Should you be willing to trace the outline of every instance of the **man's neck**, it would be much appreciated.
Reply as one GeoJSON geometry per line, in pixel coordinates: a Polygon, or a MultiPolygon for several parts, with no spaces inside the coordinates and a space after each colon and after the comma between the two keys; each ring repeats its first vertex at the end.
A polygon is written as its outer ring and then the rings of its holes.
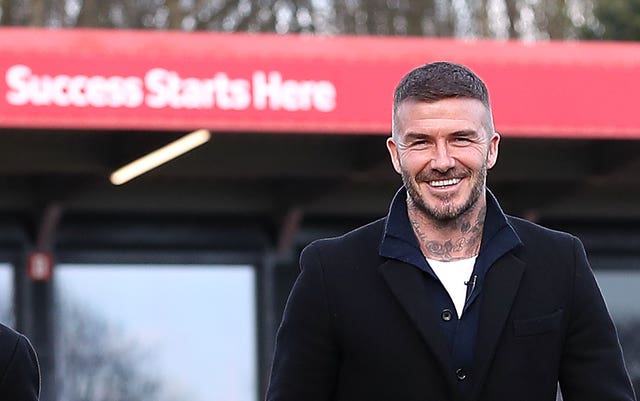
{"type": "Polygon", "coordinates": [[[408,216],[424,257],[441,261],[451,261],[470,258],[478,254],[481,242],[486,210],[486,203],[479,204],[454,220],[445,222],[435,221],[414,207],[408,204],[408,216]]]}

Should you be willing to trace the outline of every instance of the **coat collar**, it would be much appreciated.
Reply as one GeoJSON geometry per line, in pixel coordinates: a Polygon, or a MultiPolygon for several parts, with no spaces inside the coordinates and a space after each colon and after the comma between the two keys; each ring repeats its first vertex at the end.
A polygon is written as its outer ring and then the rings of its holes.
{"type": "MultiPolygon", "coordinates": [[[[406,190],[403,186],[396,193],[391,203],[385,224],[384,230],[379,247],[379,254],[384,257],[396,259],[416,266],[433,274],[425,261],[410,223],[407,210],[406,200],[407,194],[406,190]]],[[[485,265],[489,265],[510,250],[523,244],[494,196],[488,188],[486,192],[487,208],[479,256],[485,265]]]]}

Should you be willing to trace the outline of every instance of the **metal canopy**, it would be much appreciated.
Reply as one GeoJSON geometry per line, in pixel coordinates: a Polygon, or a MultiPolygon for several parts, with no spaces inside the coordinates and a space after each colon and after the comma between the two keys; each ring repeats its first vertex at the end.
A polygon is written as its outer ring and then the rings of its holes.
{"type": "MultiPolygon", "coordinates": [[[[324,37],[161,32],[103,31],[2,28],[0,32],[0,67],[4,78],[0,82],[0,212],[6,222],[17,221],[31,228],[33,241],[49,210],[60,210],[61,236],[69,223],[81,227],[70,232],[93,230],[100,224],[149,223],[177,220],[198,225],[255,224],[266,233],[273,246],[294,235],[296,220],[302,229],[296,240],[302,242],[328,232],[339,232],[386,213],[388,202],[401,182],[389,163],[384,141],[389,132],[391,93],[398,78],[414,66],[430,60],[447,59],[471,65],[487,82],[493,99],[496,125],[503,135],[498,164],[489,174],[489,187],[497,194],[507,212],[557,226],[565,222],[615,225],[640,220],[640,141],[640,117],[633,97],[640,92],[640,45],[609,43],[526,43],[481,41],[463,42],[446,39],[324,37]],[[295,97],[295,90],[311,91],[308,81],[320,85],[318,102],[279,103],[280,110],[257,109],[253,97],[244,111],[221,108],[217,96],[213,108],[186,108],[185,103],[153,108],[146,103],[149,92],[142,92],[139,106],[121,106],[135,98],[110,97],[94,88],[101,88],[114,95],[125,77],[134,77],[133,87],[146,90],[145,74],[156,68],[172,71],[183,78],[195,78],[181,83],[192,86],[224,75],[230,80],[248,80],[250,90],[256,71],[279,73],[283,80],[296,81],[281,89],[295,97]],[[107,178],[115,168],[181,136],[193,128],[210,128],[214,137],[209,143],[121,187],[112,187],[107,178]],[[42,98],[20,97],[21,87],[8,85],[7,71],[16,66],[27,66],[40,85],[64,84],[62,104],[74,92],[112,102],[111,106],[63,105],[42,98]],[[93,89],[69,87],[72,76],[80,87],[93,76],[93,89]],[[329,110],[331,93],[325,81],[335,88],[335,109],[329,110]],[[96,76],[121,78],[105,82],[96,76]]],[[[137,231],[130,233],[133,242],[155,234],[151,229],[135,238],[137,231]]]]}
{"type": "Polygon", "coordinates": [[[640,138],[640,117],[633,97],[640,91],[640,43],[570,42],[463,41],[450,39],[199,33],[156,31],[53,30],[2,28],[0,32],[0,69],[4,78],[0,82],[0,128],[119,129],[187,131],[203,128],[224,132],[372,134],[386,135],[390,129],[390,104],[394,87],[401,76],[414,67],[430,61],[448,60],[469,65],[487,82],[492,98],[497,129],[509,137],[590,138],[640,138]]]}

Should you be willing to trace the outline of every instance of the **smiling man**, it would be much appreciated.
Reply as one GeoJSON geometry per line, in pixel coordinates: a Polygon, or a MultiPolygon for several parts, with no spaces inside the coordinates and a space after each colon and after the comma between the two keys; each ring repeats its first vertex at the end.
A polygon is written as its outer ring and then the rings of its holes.
{"type": "Polygon", "coordinates": [[[494,130],[488,92],[483,82],[467,67],[440,61],[414,69],[400,81],[394,95],[392,136],[386,141],[391,160],[404,185],[395,196],[386,217],[337,238],[319,240],[306,247],[300,258],[301,271],[290,295],[278,334],[267,401],[555,401],[559,382],[565,401],[635,401],[614,327],[589,266],[583,246],[577,238],[504,214],[494,196],[486,187],[487,172],[496,164],[500,137],[494,130]]]}

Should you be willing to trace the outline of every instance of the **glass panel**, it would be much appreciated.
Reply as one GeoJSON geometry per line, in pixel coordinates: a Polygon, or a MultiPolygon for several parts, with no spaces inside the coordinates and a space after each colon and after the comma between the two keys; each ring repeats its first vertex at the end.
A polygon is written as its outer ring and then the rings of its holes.
{"type": "Polygon", "coordinates": [[[5,263],[0,263],[0,322],[13,328],[15,323],[14,315],[13,290],[14,289],[13,282],[13,265],[5,263]]]}
{"type": "Polygon", "coordinates": [[[254,270],[251,266],[137,265],[67,265],[57,265],[55,277],[58,303],[58,329],[59,368],[62,400],[167,401],[255,401],[257,397],[255,286],[254,270]]]}
{"type": "Polygon", "coordinates": [[[627,367],[636,391],[640,390],[640,334],[640,287],[640,271],[630,270],[601,270],[595,272],[600,287],[610,312],[617,328],[627,367]]]}

